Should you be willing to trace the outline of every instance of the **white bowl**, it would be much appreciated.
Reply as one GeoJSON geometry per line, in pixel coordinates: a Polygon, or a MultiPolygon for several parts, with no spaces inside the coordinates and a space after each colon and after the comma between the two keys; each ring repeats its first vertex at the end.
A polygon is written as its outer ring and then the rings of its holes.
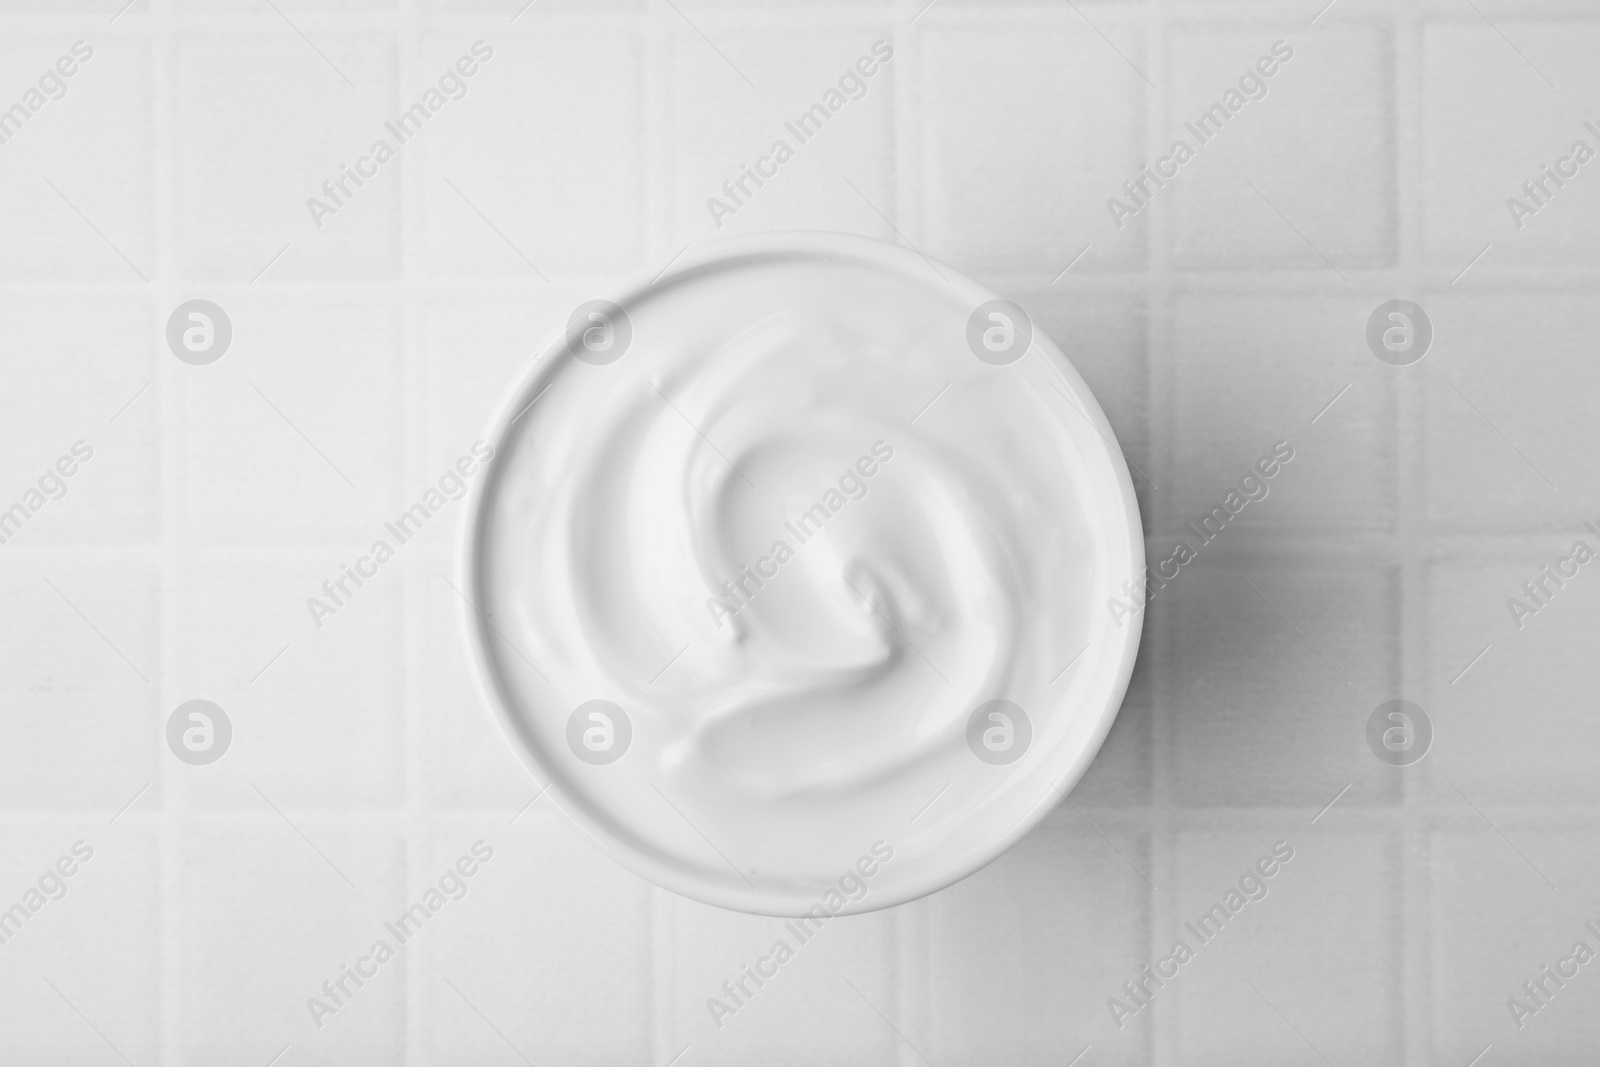
{"type": "MultiPolygon", "coordinates": [[[[849,883],[838,913],[868,911],[912,900],[963,878],[1003,853],[1075,786],[1110,730],[1137,656],[1140,617],[1118,618],[1106,603],[1145,572],[1136,496],[1110,424],[1072,364],[1035,325],[1022,358],[1008,364],[976,348],[981,307],[998,297],[953,270],[893,244],[831,233],[777,233],[709,242],[607,294],[633,328],[623,356],[606,367],[574,358],[570,329],[558,330],[503,397],[484,437],[496,450],[464,507],[458,557],[461,618],[476,688],[502,733],[554,804],[611,857],[652,882],[710,904],[761,914],[799,916],[849,883]],[[878,552],[878,570],[924,567],[900,539],[954,553],[963,545],[995,546],[984,565],[1016,555],[1018,580],[987,585],[970,574],[926,577],[928,603],[965,588],[969,612],[924,611],[925,631],[911,628],[918,589],[863,593],[859,621],[872,635],[873,685],[896,698],[861,702],[858,728],[812,727],[836,707],[798,703],[742,718],[726,710],[742,678],[717,673],[749,652],[684,605],[685,567],[644,565],[636,558],[670,559],[676,537],[714,503],[719,539],[763,502],[734,483],[706,488],[716,463],[686,429],[655,420],[683,418],[708,447],[758,466],[774,447],[740,449],[736,438],[762,435],[762,423],[727,418],[703,431],[685,412],[712,387],[677,371],[699,358],[705,369],[731,367],[763,336],[750,322],[791,330],[755,356],[802,376],[789,414],[763,391],[771,428],[812,425],[819,456],[860,423],[864,449],[873,427],[891,426],[902,465],[882,464],[872,503],[855,504],[862,527],[813,552],[803,584],[771,595],[763,611],[825,579],[832,552],[878,552]],[[631,748],[605,766],[578,758],[568,714],[589,699],[614,699],[632,726],[631,748]],[[1014,763],[986,759],[974,723],[988,698],[1014,700],[1022,692],[1032,736],[1014,763]],[[637,513],[597,503],[660,490],[661,479],[643,476],[678,432],[692,472],[666,496],[659,532],[637,513]],[[588,537],[612,538],[633,553],[617,575],[589,576],[588,537]],[[571,470],[592,453],[628,459],[616,485],[587,484],[571,470]],[[837,335],[873,384],[854,385],[826,370],[841,353],[815,340],[837,335]],[[906,398],[949,374],[943,409],[914,411],[906,398]],[[689,647],[666,680],[646,682],[645,658],[662,664],[687,634],[689,647]],[[969,467],[998,475],[991,510],[963,479],[969,467]],[[1049,453],[1009,453],[1010,430],[1051,443],[1049,453]],[[850,876],[875,843],[894,858],[850,876]],[[647,384],[666,402],[658,410],[633,407],[647,384]],[[1012,630],[984,629],[988,617],[1013,621],[1012,630]]],[[[790,494],[803,442],[789,431],[763,483],[790,494]]],[[[741,631],[758,650],[781,655],[770,631],[741,631]]]]}

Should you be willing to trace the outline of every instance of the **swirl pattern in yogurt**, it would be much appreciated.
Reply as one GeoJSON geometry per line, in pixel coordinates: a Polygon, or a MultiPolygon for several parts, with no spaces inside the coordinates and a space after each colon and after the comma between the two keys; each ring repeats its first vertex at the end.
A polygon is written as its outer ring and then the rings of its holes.
{"type": "Polygon", "coordinates": [[[968,322],[990,294],[893,246],[831,235],[784,235],[719,242],[627,294],[548,347],[506,399],[490,433],[498,459],[470,501],[462,548],[467,630],[481,688],[513,743],[569,815],[615,857],[669,888],[725,906],[785,915],[803,907],[865,843],[883,838],[896,849],[869,906],[883,907],[938,888],[991,860],[1073,786],[1109,728],[1133,665],[1138,629],[1116,630],[1102,605],[1143,563],[1137,508],[1111,429],[1081,379],[1046,337],[1031,329],[1025,356],[1002,365],[974,353],[968,322]],[[582,748],[615,746],[622,727],[627,751],[600,764],[582,748]]]}

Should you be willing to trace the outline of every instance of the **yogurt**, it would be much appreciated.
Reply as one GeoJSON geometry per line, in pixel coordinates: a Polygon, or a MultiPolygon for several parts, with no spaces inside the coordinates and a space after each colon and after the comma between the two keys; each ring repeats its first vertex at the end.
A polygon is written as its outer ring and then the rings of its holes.
{"type": "Polygon", "coordinates": [[[770,914],[800,914],[874,841],[893,851],[852,911],[898,904],[956,880],[998,855],[1073,787],[1110,727],[1136,657],[1138,628],[1115,628],[1103,604],[1144,567],[1134,491],[1110,427],[1079,375],[1021,311],[946,268],[892,245],[829,234],[785,234],[720,241],[690,252],[665,273],[582,308],[507,394],[487,434],[497,457],[465,508],[460,575],[469,652],[483,699],[550,799],[610,855],[660,884],[709,903],[770,914]]]}

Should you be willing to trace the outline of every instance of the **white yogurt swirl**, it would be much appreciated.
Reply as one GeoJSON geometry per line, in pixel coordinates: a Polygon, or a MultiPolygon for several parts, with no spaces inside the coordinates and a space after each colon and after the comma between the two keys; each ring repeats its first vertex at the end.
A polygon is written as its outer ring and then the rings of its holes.
{"type": "Polygon", "coordinates": [[[1016,363],[980,360],[968,342],[968,320],[989,295],[962,278],[945,283],[918,256],[874,242],[822,234],[727,241],[686,258],[658,281],[618,298],[624,314],[586,320],[597,354],[555,342],[507,398],[491,432],[498,458],[469,505],[462,574],[475,609],[464,614],[483,689],[517,746],[570,814],[620,860],[671,888],[723,905],[781,914],[803,909],[867,843],[883,838],[895,848],[866,907],[883,907],[952,881],[992,858],[1074,783],[1108,729],[1131,669],[1138,629],[1114,629],[1103,603],[1142,567],[1142,543],[1127,472],[1103,415],[1076,373],[1042,335],[1016,363]],[[568,745],[568,718],[587,700],[612,701],[632,732],[621,757],[600,766],[568,745]],[[1001,698],[1024,710],[1022,752],[1012,763],[983,758],[967,739],[975,708],[1001,698]]]}

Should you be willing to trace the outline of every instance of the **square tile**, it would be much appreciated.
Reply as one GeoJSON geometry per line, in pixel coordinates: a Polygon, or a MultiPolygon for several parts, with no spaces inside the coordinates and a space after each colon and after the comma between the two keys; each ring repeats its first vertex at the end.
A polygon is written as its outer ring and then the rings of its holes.
{"type": "Polygon", "coordinates": [[[0,313],[18,350],[35,354],[36,360],[16,360],[8,372],[12,387],[0,399],[0,511],[21,503],[24,510],[0,525],[4,550],[88,543],[128,544],[153,541],[160,531],[159,443],[160,388],[156,371],[158,324],[141,300],[100,293],[14,295],[0,301],[0,313]]]}
{"type": "Polygon", "coordinates": [[[229,555],[207,554],[185,565],[177,577],[169,666],[175,700],[208,699],[221,706],[232,724],[232,745],[224,757],[225,775],[182,772],[176,782],[186,799],[207,806],[258,807],[251,781],[280,805],[363,807],[399,803],[404,786],[405,721],[402,623],[406,583],[404,555],[388,561],[359,589],[346,580],[350,595],[332,616],[307,607],[313,598],[323,605],[333,601],[321,583],[341,577],[340,562],[360,564],[352,552],[251,558],[247,567],[229,555]]]}
{"type": "Polygon", "coordinates": [[[1188,1064],[1225,1064],[1253,1062],[1284,1064],[1397,1062],[1403,1058],[1400,925],[1396,901],[1401,892],[1399,849],[1382,833],[1341,833],[1305,825],[1280,831],[1180,834],[1176,859],[1180,883],[1173,935],[1195,951],[1170,984],[1174,1002],[1163,1006],[1159,989],[1149,1009],[1177,1011],[1177,1042],[1188,1064]]]}
{"type": "Polygon", "coordinates": [[[429,36],[423,64],[431,79],[414,91],[441,90],[449,103],[416,136],[425,164],[421,188],[425,215],[425,270],[436,275],[508,275],[536,282],[580,272],[637,270],[647,245],[643,40],[625,28],[584,23],[534,10],[518,21],[515,34],[485,41],[457,29],[429,36]],[[529,167],[529,146],[553,165],[529,167]]]}
{"type": "Polygon", "coordinates": [[[1,144],[0,193],[11,207],[6,216],[6,240],[0,243],[0,276],[18,281],[56,280],[141,284],[155,277],[158,266],[152,149],[154,144],[150,47],[140,37],[99,37],[98,29],[79,38],[70,30],[48,35],[8,31],[0,51],[0,66],[13,73],[0,105],[6,120],[0,123],[1,144]]]}
{"type": "Polygon", "coordinates": [[[1008,13],[976,20],[965,14],[941,18],[936,8],[919,26],[918,55],[920,82],[916,106],[926,172],[922,226],[926,251],[968,271],[1036,271],[1044,281],[1054,277],[1088,245],[1094,246],[1077,271],[1136,269],[1145,262],[1146,222],[1139,217],[1117,229],[1106,205],[1144,161],[1145,80],[1139,71],[1147,66],[1139,23],[1106,15],[1096,21],[1106,38],[1073,15],[1045,19],[1008,13]]]}
{"type": "Polygon", "coordinates": [[[419,972],[424,1047],[441,1060],[464,1058],[481,1063],[520,1062],[507,1043],[526,1057],[552,1056],[567,1064],[603,1064],[646,1061],[651,1053],[649,1020],[651,1011],[651,888],[600,855],[542,800],[508,827],[502,817],[483,829],[465,827],[436,841],[427,873],[443,870],[480,836],[494,853],[473,878],[468,895],[449,905],[439,928],[427,930],[426,969],[419,972]]]}
{"type": "MultiPolygon", "coordinates": [[[[1600,565],[1580,566],[1573,556],[1574,539],[1541,538],[1517,553],[1500,556],[1449,556],[1434,560],[1428,574],[1430,663],[1427,673],[1440,760],[1430,770],[1435,794],[1448,803],[1458,800],[1449,782],[1476,801],[1518,805],[1589,805],[1600,801],[1600,786],[1582,763],[1560,755],[1600,743],[1600,727],[1588,713],[1589,696],[1600,681],[1600,667],[1588,653],[1590,639],[1600,621],[1600,565]],[[1564,558],[1577,575],[1563,580],[1557,570],[1564,558]],[[1524,591],[1524,582],[1534,583],[1536,600],[1524,591]],[[1529,709],[1529,714],[1508,714],[1514,708],[1529,709]],[[1530,610],[1513,611],[1512,601],[1530,610]],[[1545,566],[1557,574],[1547,578],[1545,566]]],[[[1600,539],[1586,532],[1580,538],[1592,552],[1600,552],[1600,539]]]]}
{"type": "Polygon", "coordinates": [[[92,809],[109,819],[142,785],[156,779],[162,725],[155,706],[160,684],[160,578],[149,566],[135,559],[53,562],[8,569],[0,579],[9,618],[0,647],[0,692],[8,710],[8,743],[0,748],[0,806],[28,812],[92,809]]]}
{"type": "Polygon", "coordinates": [[[1376,702],[1389,699],[1399,681],[1397,576],[1390,569],[1369,565],[1331,566],[1315,558],[1261,560],[1247,555],[1210,561],[1201,556],[1155,599],[1167,599],[1156,619],[1170,630],[1166,688],[1172,703],[1172,792],[1179,805],[1252,807],[1297,806],[1317,811],[1353,782],[1346,804],[1387,804],[1399,798],[1395,768],[1380,763],[1366,747],[1365,724],[1376,702]]]}
{"type": "Polygon", "coordinates": [[[855,232],[895,241],[895,227],[905,229],[903,208],[895,201],[894,182],[896,93],[903,45],[886,26],[867,24],[829,30],[796,26],[757,30],[720,24],[702,15],[700,27],[729,58],[724,62],[702,38],[686,28],[671,37],[671,128],[667,150],[675,187],[670,244],[773,229],[817,229],[855,232]]]}
{"type": "Polygon", "coordinates": [[[740,1064],[755,1061],[797,1065],[823,1062],[890,1063],[901,1040],[878,1012],[895,1017],[893,964],[893,913],[879,912],[809,924],[798,935],[795,920],[743,915],[675,898],[670,905],[675,996],[672,1013],[674,1042],[693,1042],[697,1054],[707,1063],[740,1064]],[[745,967],[758,974],[771,971],[761,986],[744,974],[745,967]]]}
{"type": "Polygon", "coordinates": [[[1395,508],[1398,450],[1393,369],[1375,359],[1365,345],[1365,323],[1379,300],[1286,295],[1246,297],[1194,290],[1178,296],[1172,313],[1171,400],[1167,503],[1156,529],[1182,532],[1187,521],[1197,524],[1284,442],[1293,454],[1265,484],[1268,496],[1244,507],[1236,519],[1240,528],[1383,528],[1391,524],[1395,508]]]}
{"type": "Polygon", "coordinates": [[[386,935],[384,919],[403,910],[403,847],[398,839],[360,827],[299,815],[294,828],[261,804],[265,819],[223,827],[189,827],[179,844],[175,913],[186,919],[173,930],[174,994],[188,1009],[175,1036],[179,1061],[189,1065],[238,1059],[245,1051],[265,1063],[289,1044],[298,1063],[388,1065],[402,1057],[407,960],[403,950],[386,963],[361,962],[386,935]],[[327,991],[348,965],[375,972],[359,985],[344,978],[343,993],[327,991]],[[312,1006],[313,998],[333,1014],[312,1006]]]}
{"type": "Polygon", "coordinates": [[[0,1056],[12,1063],[100,1063],[117,1053],[136,1063],[158,1063],[160,1019],[159,984],[150,978],[159,973],[161,961],[157,841],[150,835],[96,816],[93,820],[62,822],[42,820],[25,829],[11,825],[0,831],[0,908],[7,909],[3,947],[5,995],[0,1010],[0,1056]]]}
{"type": "Polygon", "coordinates": [[[290,306],[258,296],[231,302],[232,343],[222,360],[207,366],[179,365],[170,374],[175,396],[179,538],[188,543],[277,545],[365,543],[404,508],[399,480],[404,468],[400,423],[404,360],[399,306],[387,299],[348,298],[299,301],[290,306]]]}
{"type": "Polygon", "coordinates": [[[1295,26],[1253,26],[1227,29],[1180,28],[1171,34],[1173,137],[1187,143],[1195,153],[1172,180],[1176,218],[1173,258],[1183,267],[1242,269],[1290,268],[1321,272],[1338,282],[1337,272],[1389,265],[1396,256],[1398,227],[1394,167],[1393,66],[1387,29],[1377,26],[1321,26],[1310,36],[1295,26]]]}
{"type": "Polygon", "coordinates": [[[1600,43],[1600,27],[1588,21],[1516,21],[1518,11],[1487,24],[1478,19],[1427,25],[1424,37],[1424,233],[1428,255],[1453,276],[1489,245],[1485,266],[1576,264],[1593,265],[1600,260],[1600,226],[1595,213],[1600,197],[1600,168],[1578,165],[1571,155],[1576,141],[1586,142],[1591,155],[1600,149],[1600,137],[1585,127],[1586,120],[1600,126],[1600,109],[1583,110],[1581,102],[1600,87],[1586,58],[1600,43]],[[1569,172],[1529,191],[1523,187],[1544,177],[1545,165],[1569,172]],[[1551,84],[1563,86],[1571,96],[1560,95],[1551,84]]]}
{"type": "Polygon", "coordinates": [[[941,1064],[1060,1064],[1093,1042],[1097,1059],[1108,1064],[1148,1063],[1150,1045],[1148,1034],[1115,1035],[1105,1002],[1149,957],[1149,883],[1130,863],[1149,871],[1148,841],[1126,837],[1118,844],[1126,859],[1067,808],[1062,806],[995,863],[953,887],[906,909],[925,913],[928,1020],[913,1036],[928,1057],[941,1064]]]}
{"type": "Polygon", "coordinates": [[[1448,531],[1559,529],[1581,531],[1584,522],[1600,522],[1600,484],[1591,475],[1587,457],[1600,447],[1600,431],[1590,417],[1588,399],[1600,385],[1600,371],[1587,356],[1600,315],[1591,298],[1579,292],[1503,292],[1427,299],[1438,351],[1412,370],[1420,371],[1426,399],[1425,420],[1429,519],[1448,531]]]}
{"type": "MultiPolygon", "coordinates": [[[[1543,966],[1555,966],[1580,940],[1600,952],[1600,941],[1582,924],[1600,917],[1551,889],[1500,836],[1479,821],[1476,829],[1439,831],[1431,840],[1430,876],[1434,902],[1431,913],[1432,1039],[1442,1058],[1463,1049],[1470,1056],[1489,1042],[1536,1063],[1581,1064],[1600,1039],[1600,985],[1585,966],[1565,987],[1545,986],[1555,994],[1539,1006],[1525,992],[1522,984],[1540,978],[1543,966]],[[1519,1019],[1508,1004],[1513,998],[1539,1011],[1519,1019]]],[[[1585,849],[1594,851],[1595,833],[1542,839],[1514,823],[1502,822],[1501,829],[1523,848],[1542,855],[1585,849]]]]}
{"type": "Polygon", "coordinates": [[[319,28],[308,41],[286,25],[248,36],[196,30],[179,34],[173,42],[172,100],[178,189],[174,206],[180,270],[194,276],[250,281],[269,268],[271,280],[395,277],[400,272],[400,178],[410,154],[384,128],[396,114],[396,64],[395,43],[385,35],[319,28]],[[397,155],[357,186],[343,167],[376,167],[361,161],[383,139],[397,155]],[[343,192],[322,187],[343,180],[343,192]]]}

